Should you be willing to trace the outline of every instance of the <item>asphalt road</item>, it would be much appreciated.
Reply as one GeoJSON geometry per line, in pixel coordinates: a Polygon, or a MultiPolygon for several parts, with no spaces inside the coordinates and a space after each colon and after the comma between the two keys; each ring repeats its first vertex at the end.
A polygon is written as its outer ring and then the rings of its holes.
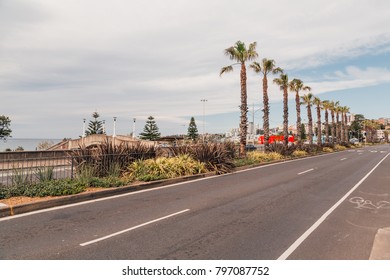
{"type": "Polygon", "coordinates": [[[274,164],[221,176],[205,178],[183,183],[76,204],[69,207],[61,207],[48,211],[24,214],[0,219],[0,259],[270,259],[368,259],[378,229],[390,226],[390,155],[390,146],[383,145],[274,164]]]}

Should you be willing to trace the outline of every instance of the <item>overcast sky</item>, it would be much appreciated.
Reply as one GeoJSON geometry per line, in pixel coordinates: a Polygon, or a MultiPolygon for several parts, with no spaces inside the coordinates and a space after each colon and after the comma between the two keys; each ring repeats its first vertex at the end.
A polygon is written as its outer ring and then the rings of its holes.
{"type": "MultiPolygon", "coordinates": [[[[300,78],[322,99],[331,99],[351,108],[351,112],[364,114],[368,118],[390,117],[390,2],[386,0],[355,0],[245,1],[199,0],[195,1],[173,0],[0,0],[0,114],[11,117],[14,138],[50,138],[77,137],[82,134],[82,118],[91,119],[92,112],[97,111],[106,122],[108,133],[112,133],[113,116],[118,117],[117,134],[129,134],[132,130],[132,119],[136,118],[137,135],[141,131],[149,114],[154,116],[163,135],[186,132],[190,117],[194,116],[202,133],[203,104],[200,100],[205,98],[205,127],[207,132],[224,132],[239,125],[240,86],[238,69],[219,77],[220,67],[232,64],[224,54],[224,50],[240,40],[247,44],[256,41],[260,60],[265,57],[274,59],[277,65],[285,70],[290,79],[300,78]]],[[[271,126],[278,126],[282,121],[282,95],[270,76],[271,126]]],[[[262,95],[260,76],[248,71],[248,104],[255,104],[255,110],[261,107],[262,95]]],[[[294,107],[291,99],[290,122],[295,122],[294,107]]],[[[255,115],[255,123],[262,125],[260,110],[255,115]]]]}

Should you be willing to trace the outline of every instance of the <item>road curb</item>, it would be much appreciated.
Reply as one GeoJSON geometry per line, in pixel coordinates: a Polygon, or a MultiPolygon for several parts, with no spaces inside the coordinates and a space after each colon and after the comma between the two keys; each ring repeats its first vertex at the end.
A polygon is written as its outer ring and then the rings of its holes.
{"type": "Polygon", "coordinates": [[[369,259],[372,260],[390,260],[390,227],[386,227],[388,228],[382,228],[378,229],[378,230],[375,237],[372,250],[369,259]]]}
{"type": "Polygon", "coordinates": [[[214,173],[207,173],[201,174],[187,176],[178,178],[161,180],[120,187],[113,189],[104,189],[94,192],[87,193],[83,193],[61,197],[55,198],[49,200],[34,202],[13,206],[0,207],[0,218],[44,209],[65,205],[101,198],[127,193],[134,192],[142,190],[155,188],[167,185],[180,183],[194,180],[202,178],[209,177],[214,175],[214,173]]]}

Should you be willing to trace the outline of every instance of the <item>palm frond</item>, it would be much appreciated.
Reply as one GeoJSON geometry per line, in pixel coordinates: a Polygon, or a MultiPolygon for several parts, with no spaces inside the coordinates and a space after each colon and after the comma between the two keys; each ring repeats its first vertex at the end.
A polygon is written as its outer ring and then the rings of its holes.
{"type": "Polygon", "coordinates": [[[220,71],[220,76],[225,73],[230,72],[234,71],[233,70],[233,65],[228,65],[230,66],[222,67],[220,71]]]}
{"type": "Polygon", "coordinates": [[[250,69],[251,67],[254,71],[254,72],[258,73],[262,72],[262,68],[259,62],[254,62],[250,65],[250,69]]]}

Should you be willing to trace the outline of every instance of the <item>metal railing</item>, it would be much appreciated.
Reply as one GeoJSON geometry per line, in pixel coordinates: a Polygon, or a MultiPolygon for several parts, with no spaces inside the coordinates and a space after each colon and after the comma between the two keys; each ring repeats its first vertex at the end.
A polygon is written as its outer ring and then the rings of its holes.
{"type": "Polygon", "coordinates": [[[132,154],[117,154],[95,155],[83,155],[79,156],[71,155],[64,155],[60,157],[18,158],[20,159],[0,159],[0,187],[16,185],[20,185],[24,183],[29,184],[45,180],[66,179],[72,179],[76,177],[79,172],[86,168],[92,168],[95,176],[99,177],[106,176],[117,173],[125,168],[132,162],[138,159],[145,158],[150,158],[155,156],[155,154],[144,154],[134,153],[132,154]]]}

